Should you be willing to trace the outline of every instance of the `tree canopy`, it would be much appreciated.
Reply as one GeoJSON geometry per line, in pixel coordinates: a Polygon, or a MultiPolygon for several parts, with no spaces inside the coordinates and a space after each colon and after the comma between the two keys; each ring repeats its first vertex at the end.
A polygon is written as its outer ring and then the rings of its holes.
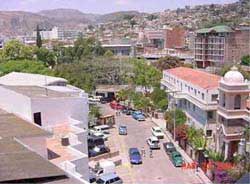
{"type": "Polygon", "coordinates": [[[241,60],[241,64],[243,65],[250,66],[250,55],[246,55],[242,57],[241,60]]]}

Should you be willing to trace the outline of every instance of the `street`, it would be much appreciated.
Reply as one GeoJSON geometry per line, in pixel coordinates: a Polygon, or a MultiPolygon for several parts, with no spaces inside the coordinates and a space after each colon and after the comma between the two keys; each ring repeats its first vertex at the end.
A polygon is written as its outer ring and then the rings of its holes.
{"type": "MultiPolygon", "coordinates": [[[[145,183],[149,184],[158,183],[156,184],[165,183],[202,183],[200,179],[196,175],[194,170],[183,170],[182,168],[178,168],[174,167],[168,156],[164,151],[162,143],[168,141],[166,137],[162,140],[160,140],[161,148],[160,150],[153,150],[153,158],[150,158],[149,153],[149,148],[145,140],[151,136],[151,127],[155,125],[148,119],[143,122],[139,122],[135,120],[130,116],[122,114],[116,117],[116,128],[112,130],[111,134],[112,134],[109,141],[113,141],[118,147],[122,161],[122,165],[117,167],[117,174],[123,179],[124,183],[145,183]],[[143,163],[140,165],[131,165],[129,161],[128,150],[133,147],[137,147],[140,151],[144,147],[146,151],[146,155],[143,159],[143,163]],[[118,135],[118,129],[119,125],[127,125],[128,135],[124,136],[118,135]]],[[[113,110],[107,105],[101,105],[102,111],[106,113],[114,114],[114,110],[113,110]]]]}

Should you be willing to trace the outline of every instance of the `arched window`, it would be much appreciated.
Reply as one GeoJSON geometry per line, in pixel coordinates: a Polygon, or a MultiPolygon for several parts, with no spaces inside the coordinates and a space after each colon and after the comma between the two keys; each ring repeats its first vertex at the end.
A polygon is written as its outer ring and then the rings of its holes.
{"type": "Polygon", "coordinates": [[[236,95],[234,101],[234,109],[240,109],[241,107],[241,96],[240,95],[236,95]]]}

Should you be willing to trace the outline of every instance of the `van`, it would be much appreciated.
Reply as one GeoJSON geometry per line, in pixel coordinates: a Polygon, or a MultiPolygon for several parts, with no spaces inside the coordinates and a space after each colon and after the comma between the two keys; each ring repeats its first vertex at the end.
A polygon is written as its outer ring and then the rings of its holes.
{"type": "Polygon", "coordinates": [[[110,129],[110,126],[106,125],[98,125],[100,126],[95,126],[93,129],[94,131],[99,132],[109,133],[108,129],[110,129]]]}
{"type": "Polygon", "coordinates": [[[115,173],[115,166],[114,162],[106,160],[102,161],[100,161],[95,168],[94,171],[98,177],[99,176],[100,176],[111,173],[115,173]]]}
{"type": "Polygon", "coordinates": [[[110,173],[108,174],[103,175],[95,182],[98,184],[121,184],[123,183],[122,179],[116,174],[114,173],[110,173]]]}

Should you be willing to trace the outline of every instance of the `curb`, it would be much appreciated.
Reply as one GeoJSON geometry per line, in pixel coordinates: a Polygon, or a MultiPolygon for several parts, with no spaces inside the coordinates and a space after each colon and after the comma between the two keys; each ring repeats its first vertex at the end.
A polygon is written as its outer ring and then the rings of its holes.
{"type": "MultiPolygon", "coordinates": [[[[173,139],[169,134],[171,134],[165,129],[164,128],[164,133],[170,141],[174,144],[177,149],[181,154],[183,157],[186,163],[187,162],[193,162],[193,161],[187,154],[173,139]]],[[[195,173],[196,177],[197,175],[201,181],[205,184],[212,184],[212,182],[205,174],[200,168],[198,168],[198,172],[195,173]]],[[[150,121],[154,124],[160,127],[161,129],[162,127],[154,121],[154,118],[153,118],[151,118],[150,121]]]]}

